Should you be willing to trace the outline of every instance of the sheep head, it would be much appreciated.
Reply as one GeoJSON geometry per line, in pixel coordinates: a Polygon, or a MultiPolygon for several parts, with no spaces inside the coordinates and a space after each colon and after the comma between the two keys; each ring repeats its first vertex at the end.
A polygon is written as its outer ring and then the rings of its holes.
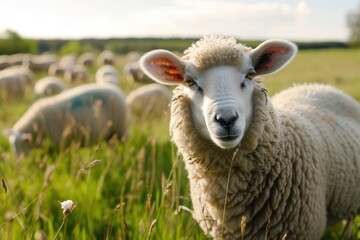
{"type": "Polygon", "coordinates": [[[251,124],[252,116],[252,95],[255,85],[254,78],[278,71],[291,61],[297,51],[296,44],[283,40],[267,40],[254,49],[250,49],[238,43],[233,38],[207,37],[194,44],[185,52],[185,56],[181,59],[171,52],[164,50],[156,50],[146,53],[140,60],[140,65],[145,74],[157,82],[168,85],[182,85],[184,92],[191,101],[191,111],[194,127],[201,137],[212,141],[221,148],[228,149],[236,147],[241,141],[244,135],[251,124]]]}
{"type": "Polygon", "coordinates": [[[10,146],[16,158],[26,155],[29,151],[32,140],[32,138],[30,134],[18,132],[11,129],[3,129],[3,134],[8,137],[10,145],[10,146]]]}

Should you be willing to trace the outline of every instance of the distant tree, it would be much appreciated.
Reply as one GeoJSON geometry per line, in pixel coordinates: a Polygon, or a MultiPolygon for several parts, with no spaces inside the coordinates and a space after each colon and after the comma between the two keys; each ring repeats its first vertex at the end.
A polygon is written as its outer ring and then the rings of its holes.
{"type": "Polygon", "coordinates": [[[360,4],[357,8],[347,14],[347,24],[350,30],[350,33],[349,42],[358,46],[360,46],[360,4]]]}
{"type": "Polygon", "coordinates": [[[3,37],[0,41],[0,54],[5,54],[26,53],[36,53],[37,51],[37,44],[36,40],[27,39],[23,39],[19,34],[14,31],[10,30],[6,30],[5,32],[1,34],[3,37]]]}
{"type": "Polygon", "coordinates": [[[59,51],[59,52],[61,55],[70,54],[75,54],[79,55],[85,52],[98,52],[98,50],[90,43],[85,42],[82,40],[69,40],[63,45],[59,51]]]}
{"type": "Polygon", "coordinates": [[[78,40],[70,40],[60,49],[60,53],[61,55],[70,54],[81,54],[81,45],[80,45],[78,40]]]}

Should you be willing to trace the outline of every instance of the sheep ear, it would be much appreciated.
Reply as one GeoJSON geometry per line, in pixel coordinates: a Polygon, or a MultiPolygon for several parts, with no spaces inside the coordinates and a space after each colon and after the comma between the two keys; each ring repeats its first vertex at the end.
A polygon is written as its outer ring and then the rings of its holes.
{"type": "Polygon", "coordinates": [[[273,73],[278,71],[287,65],[295,56],[297,52],[297,47],[294,43],[284,40],[279,40],[275,39],[273,40],[269,40],[264,42],[250,52],[250,56],[253,65],[258,76],[259,75],[264,75],[273,73]]]}
{"type": "Polygon", "coordinates": [[[168,85],[177,85],[183,83],[183,78],[185,66],[185,62],[183,61],[174,54],[168,51],[164,50],[155,50],[147,53],[143,55],[139,61],[142,71],[152,79],[157,82],[168,85]]]}

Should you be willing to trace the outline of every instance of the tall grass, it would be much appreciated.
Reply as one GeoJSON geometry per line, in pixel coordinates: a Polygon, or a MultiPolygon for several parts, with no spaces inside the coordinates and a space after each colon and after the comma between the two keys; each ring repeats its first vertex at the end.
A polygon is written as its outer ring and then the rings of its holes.
{"type": "MultiPolygon", "coordinates": [[[[43,148],[34,150],[26,158],[16,159],[12,156],[7,139],[0,135],[0,177],[2,181],[0,189],[0,239],[64,239],[207,239],[191,215],[191,203],[189,195],[189,186],[184,165],[174,146],[169,140],[168,127],[168,118],[159,118],[155,119],[133,119],[129,140],[122,144],[116,141],[110,144],[104,143],[88,148],[80,148],[75,145],[61,152],[47,142],[43,148]],[[77,207],[61,228],[63,217],[59,202],[68,199],[78,202],[77,207]]],[[[296,82],[328,82],[342,89],[360,100],[360,50],[330,50],[328,51],[311,51],[301,52],[294,62],[280,72],[265,79],[264,83],[272,95],[296,82]]],[[[8,101],[3,98],[0,102],[0,129],[8,128],[19,118],[34,100],[30,88],[24,99],[8,101]]],[[[128,82],[122,72],[124,58],[120,56],[117,67],[122,78],[121,86],[125,94],[140,85],[128,82]]],[[[328,230],[324,239],[340,239],[344,226],[340,224],[328,230]]],[[[360,220],[358,216],[352,232],[360,239],[360,220]]],[[[36,73],[37,79],[44,74],[36,73]]],[[[92,74],[96,69],[91,69],[92,74]]]]}

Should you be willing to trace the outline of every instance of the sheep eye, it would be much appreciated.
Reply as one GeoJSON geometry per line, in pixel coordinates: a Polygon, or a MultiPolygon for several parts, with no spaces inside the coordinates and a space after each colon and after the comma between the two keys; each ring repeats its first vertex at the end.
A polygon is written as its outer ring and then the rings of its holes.
{"type": "Polygon", "coordinates": [[[195,84],[196,84],[195,80],[190,77],[186,77],[184,80],[184,83],[189,87],[194,85],[195,84]]]}
{"type": "Polygon", "coordinates": [[[251,70],[247,73],[246,78],[251,80],[255,77],[256,73],[255,70],[251,70]]]}

